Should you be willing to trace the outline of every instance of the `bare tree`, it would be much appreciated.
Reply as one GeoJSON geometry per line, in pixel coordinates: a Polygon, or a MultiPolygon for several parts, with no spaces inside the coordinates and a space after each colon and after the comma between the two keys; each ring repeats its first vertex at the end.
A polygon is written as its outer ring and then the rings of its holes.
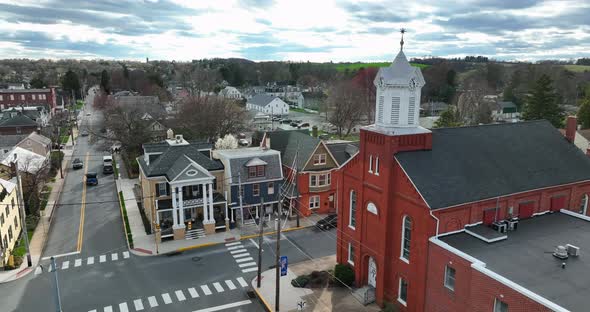
{"type": "Polygon", "coordinates": [[[240,107],[236,101],[215,96],[191,96],[183,101],[180,106],[177,122],[181,131],[187,136],[197,138],[205,138],[211,140],[225,136],[223,135],[239,132],[245,128],[246,112],[244,108],[240,107]]]}
{"type": "Polygon", "coordinates": [[[331,108],[331,114],[329,120],[337,129],[338,134],[341,138],[349,135],[352,130],[361,120],[362,107],[361,103],[365,100],[363,93],[350,81],[338,81],[330,89],[328,100],[329,105],[331,108]]]}

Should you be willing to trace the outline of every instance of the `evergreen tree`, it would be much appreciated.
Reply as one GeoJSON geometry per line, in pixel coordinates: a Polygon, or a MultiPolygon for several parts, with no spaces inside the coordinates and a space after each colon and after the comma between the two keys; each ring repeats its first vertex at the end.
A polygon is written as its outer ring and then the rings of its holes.
{"type": "Polygon", "coordinates": [[[584,129],[590,128],[590,95],[587,95],[583,100],[581,104],[580,108],[577,114],[578,122],[582,127],[584,129]]]}
{"type": "Polygon", "coordinates": [[[72,97],[75,93],[76,98],[80,98],[80,81],[78,76],[74,71],[70,70],[68,70],[63,77],[61,81],[62,87],[65,91],[68,91],[68,95],[72,97]]]}
{"type": "Polygon", "coordinates": [[[450,127],[457,127],[462,126],[462,124],[459,117],[457,113],[452,107],[453,106],[449,106],[449,108],[441,113],[439,119],[435,122],[434,126],[435,128],[450,127]]]}
{"type": "Polygon", "coordinates": [[[106,69],[105,69],[101,72],[101,76],[100,85],[102,90],[108,94],[110,93],[110,78],[108,73],[106,69]]]}
{"type": "Polygon", "coordinates": [[[38,75],[31,79],[30,83],[30,87],[34,89],[40,89],[45,87],[46,85],[44,81],[43,82],[43,77],[40,75],[38,75]]]}
{"type": "Polygon", "coordinates": [[[527,98],[522,117],[525,120],[533,120],[544,119],[549,121],[557,128],[562,127],[563,123],[564,112],[559,106],[557,102],[557,96],[552,85],[553,82],[548,75],[543,74],[535,83],[534,87],[530,90],[530,94],[527,98]]]}

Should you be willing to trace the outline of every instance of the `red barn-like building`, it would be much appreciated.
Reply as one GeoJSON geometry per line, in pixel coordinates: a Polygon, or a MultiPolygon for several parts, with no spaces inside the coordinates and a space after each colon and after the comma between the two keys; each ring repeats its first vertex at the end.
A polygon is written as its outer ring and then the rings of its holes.
{"type": "Polygon", "coordinates": [[[427,130],[418,125],[420,92],[425,82],[419,68],[411,67],[401,49],[392,64],[379,70],[374,82],[377,88],[375,124],[361,129],[360,152],[341,169],[342,180],[338,199],[339,207],[337,257],[338,262],[351,264],[355,273],[356,295],[367,302],[373,299],[381,305],[386,301],[395,303],[403,311],[585,311],[585,290],[590,284],[587,275],[590,259],[575,255],[575,248],[570,248],[571,254],[568,259],[559,259],[552,254],[558,245],[590,248],[590,220],[587,209],[590,190],[590,159],[566,139],[548,122],[542,121],[427,130]]]}

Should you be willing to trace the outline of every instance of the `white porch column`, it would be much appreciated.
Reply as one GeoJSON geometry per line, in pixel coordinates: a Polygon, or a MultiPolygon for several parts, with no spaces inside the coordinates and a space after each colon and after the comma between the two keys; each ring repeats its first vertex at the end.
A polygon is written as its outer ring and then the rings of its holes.
{"type": "Polygon", "coordinates": [[[211,222],[215,222],[213,208],[213,194],[212,183],[209,183],[208,185],[209,191],[208,196],[209,194],[209,203],[210,207],[209,216],[209,221],[211,222]]]}
{"type": "Polygon", "coordinates": [[[179,223],[178,224],[178,219],[177,210],[178,212],[176,197],[176,187],[171,187],[172,195],[172,202],[173,214],[173,226],[177,226],[179,223]]]}
{"type": "Polygon", "coordinates": [[[179,207],[180,215],[179,223],[184,225],[185,218],[184,215],[183,195],[183,188],[182,186],[178,188],[179,190],[178,199],[179,203],[179,207]]]}
{"type": "Polygon", "coordinates": [[[208,206],[207,201],[207,197],[206,184],[202,184],[202,189],[203,207],[203,222],[208,222],[209,220],[208,206]]]}

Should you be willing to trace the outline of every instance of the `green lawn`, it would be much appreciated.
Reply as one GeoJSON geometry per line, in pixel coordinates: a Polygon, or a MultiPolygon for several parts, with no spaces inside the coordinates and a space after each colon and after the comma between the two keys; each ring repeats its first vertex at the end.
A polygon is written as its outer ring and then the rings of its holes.
{"type": "Polygon", "coordinates": [[[588,65],[564,65],[564,67],[568,70],[575,72],[581,72],[590,71],[590,66],[588,65]]]}
{"type": "MultiPolygon", "coordinates": [[[[371,62],[365,63],[361,62],[358,62],[354,63],[341,63],[335,64],[336,69],[339,71],[344,71],[347,69],[351,71],[357,70],[361,68],[380,67],[384,67],[388,66],[392,63],[390,62],[371,62]]],[[[430,65],[411,63],[411,65],[423,69],[429,66],[430,65]]]]}
{"type": "Polygon", "coordinates": [[[52,187],[47,185],[46,184],[43,188],[41,195],[40,211],[41,210],[45,210],[45,209],[47,205],[48,199],[51,193],[52,189],[52,187]]]}
{"type": "MultiPolygon", "coordinates": [[[[23,238],[21,236],[21,238],[18,243],[15,247],[13,251],[13,255],[15,256],[22,257],[26,254],[26,248],[25,243],[23,238]]],[[[34,232],[34,229],[28,229],[28,234],[29,242],[30,242],[34,232]]]]}
{"type": "Polygon", "coordinates": [[[81,110],[84,104],[85,103],[81,100],[78,100],[76,104],[76,108],[77,110],[81,110]]]}
{"type": "Polygon", "coordinates": [[[309,112],[304,110],[305,109],[299,108],[290,107],[290,111],[298,112],[302,113],[311,114],[313,114],[309,112]]]}
{"type": "Polygon", "coordinates": [[[61,144],[65,144],[67,143],[69,139],[69,135],[64,135],[60,136],[60,142],[61,144]]]}

